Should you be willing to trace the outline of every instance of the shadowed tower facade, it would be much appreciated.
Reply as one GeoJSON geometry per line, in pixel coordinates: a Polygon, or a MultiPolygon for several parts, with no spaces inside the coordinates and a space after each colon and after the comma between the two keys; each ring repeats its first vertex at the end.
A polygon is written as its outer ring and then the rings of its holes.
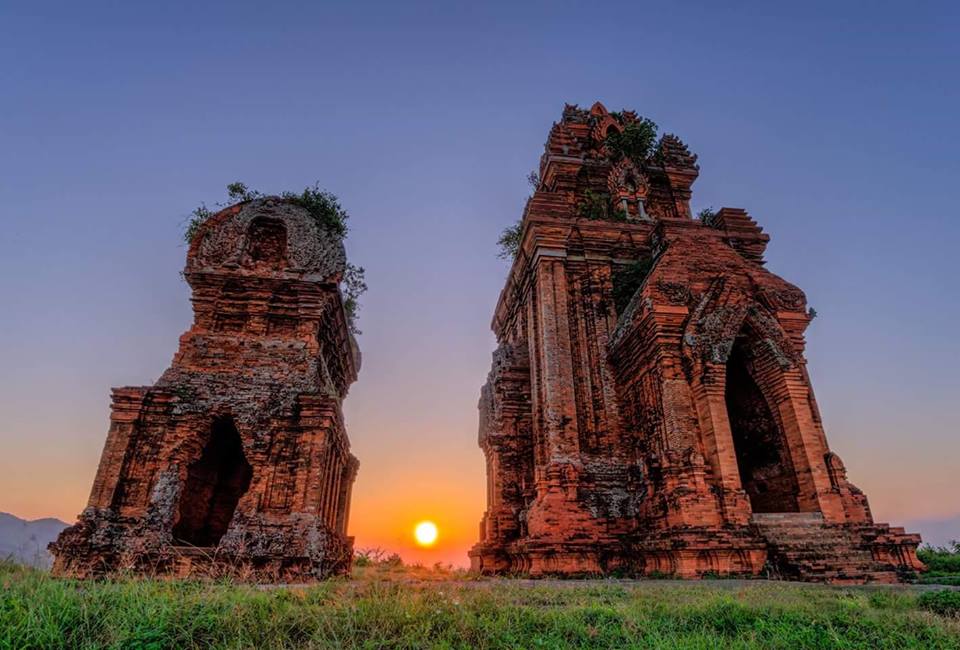
{"type": "Polygon", "coordinates": [[[339,286],[347,265],[343,243],[300,205],[278,197],[264,197],[230,206],[204,222],[190,244],[184,275],[192,290],[194,324],[182,337],[172,364],[154,386],[114,388],[110,428],[87,508],[52,546],[56,574],[88,577],[121,569],[152,573],[231,573],[256,580],[309,580],[350,571],[353,539],[346,535],[352,485],[358,469],[343,424],[341,404],[358,372],[360,359],[339,286]]]}
{"type": "Polygon", "coordinates": [[[769,238],[742,209],[726,208],[694,218],[690,210],[691,189],[699,173],[695,155],[673,134],[656,140],[654,127],[632,112],[611,113],[598,103],[588,110],[568,105],[550,132],[539,167],[539,184],[523,212],[518,250],[491,323],[499,344],[487,382],[481,391],[479,443],[487,458],[487,507],[471,557],[474,569],[484,572],[669,574],[685,577],[760,573],[765,567],[786,577],[837,582],[892,581],[921,567],[915,553],[920,537],[873,521],[865,495],[848,481],[842,462],[828,446],[803,356],[804,332],[812,318],[802,291],[765,269],[763,255],[769,238]]]}

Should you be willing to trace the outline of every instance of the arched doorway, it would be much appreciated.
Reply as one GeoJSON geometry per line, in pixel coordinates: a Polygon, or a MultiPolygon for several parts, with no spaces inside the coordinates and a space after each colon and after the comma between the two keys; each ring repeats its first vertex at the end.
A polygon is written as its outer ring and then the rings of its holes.
{"type": "Polygon", "coordinates": [[[737,337],[727,364],[725,397],[727,410],[742,486],[748,495],[754,512],[798,512],[798,484],[784,436],[777,419],[771,411],[751,371],[749,341],[745,333],[737,337]]]}
{"type": "Polygon", "coordinates": [[[190,466],[187,480],[180,498],[178,519],[173,531],[174,540],[195,546],[204,547],[216,546],[228,528],[239,500],[249,487],[252,476],[252,468],[245,458],[240,437],[232,418],[223,416],[213,421],[210,437],[199,459],[190,466]]]}
{"type": "Polygon", "coordinates": [[[263,217],[258,217],[252,221],[248,229],[247,248],[247,253],[250,264],[255,268],[267,270],[282,270],[287,264],[287,228],[282,220],[263,217]]]}

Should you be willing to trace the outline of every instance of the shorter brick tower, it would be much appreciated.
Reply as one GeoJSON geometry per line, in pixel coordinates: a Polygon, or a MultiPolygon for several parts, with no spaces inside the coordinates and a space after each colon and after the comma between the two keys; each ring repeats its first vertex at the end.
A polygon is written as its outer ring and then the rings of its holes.
{"type": "Polygon", "coordinates": [[[55,574],[88,577],[122,569],[148,573],[230,573],[254,580],[309,580],[350,571],[353,539],[346,535],[351,489],[358,467],[343,426],[341,404],[359,369],[359,352],[351,332],[339,286],[347,262],[343,245],[303,208],[283,198],[266,197],[233,205],[208,219],[192,239],[184,275],[193,292],[194,324],[182,337],[172,364],[154,386],[114,388],[110,428],[87,508],[52,546],[55,574]]]}
{"type": "Polygon", "coordinates": [[[769,238],[744,210],[727,208],[693,219],[690,209],[691,188],[699,173],[696,158],[678,138],[667,134],[654,143],[654,128],[632,112],[611,113],[598,103],[590,111],[568,105],[550,133],[540,162],[539,185],[524,210],[519,247],[491,324],[499,342],[487,382],[481,391],[479,441],[487,460],[487,508],[471,558],[477,571],[573,574],[617,572],[681,576],[759,574],[765,568],[785,577],[832,582],[893,581],[922,567],[915,554],[920,537],[873,521],[865,495],[848,481],[842,461],[829,449],[803,356],[805,330],[811,319],[803,292],[764,268],[763,254],[769,238]]]}

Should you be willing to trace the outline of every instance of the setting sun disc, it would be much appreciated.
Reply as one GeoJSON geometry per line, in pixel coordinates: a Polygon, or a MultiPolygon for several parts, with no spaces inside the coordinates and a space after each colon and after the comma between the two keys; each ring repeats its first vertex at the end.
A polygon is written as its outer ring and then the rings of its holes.
{"type": "Polygon", "coordinates": [[[436,525],[431,521],[422,521],[415,526],[414,533],[415,539],[420,546],[430,546],[434,544],[438,536],[438,530],[436,525]]]}

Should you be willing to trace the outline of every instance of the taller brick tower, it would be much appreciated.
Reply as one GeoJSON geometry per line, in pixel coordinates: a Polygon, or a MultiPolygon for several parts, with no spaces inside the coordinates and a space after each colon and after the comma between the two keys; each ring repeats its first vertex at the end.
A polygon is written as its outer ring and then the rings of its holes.
{"type": "Polygon", "coordinates": [[[208,219],[192,239],[183,276],[193,290],[194,324],[182,337],[172,364],[154,386],[114,388],[110,427],[89,502],[79,521],[52,544],[56,574],[86,577],[121,569],[149,573],[231,573],[254,580],[302,581],[348,572],[352,562],[352,540],[346,533],[352,485],[358,469],[343,424],[341,403],[358,372],[360,358],[338,286],[347,266],[343,244],[304,208],[281,197],[266,197],[233,205],[208,219]]]}
{"type": "Polygon", "coordinates": [[[482,572],[667,574],[685,577],[759,573],[765,568],[786,577],[836,582],[895,581],[899,575],[922,568],[915,553],[920,537],[873,521],[865,495],[848,481],[841,459],[829,449],[803,357],[804,332],[811,319],[803,292],[765,269],[763,255],[769,238],[744,210],[727,208],[694,219],[690,210],[691,188],[699,173],[695,155],[673,134],[654,141],[651,125],[632,112],[610,113],[598,102],[589,111],[568,105],[551,129],[539,167],[539,185],[524,210],[518,250],[491,324],[499,342],[488,379],[481,392],[479,443],[487,458],[487,509],[481,524],[481,540],[470,553],[474,569],[482,572]]]}

